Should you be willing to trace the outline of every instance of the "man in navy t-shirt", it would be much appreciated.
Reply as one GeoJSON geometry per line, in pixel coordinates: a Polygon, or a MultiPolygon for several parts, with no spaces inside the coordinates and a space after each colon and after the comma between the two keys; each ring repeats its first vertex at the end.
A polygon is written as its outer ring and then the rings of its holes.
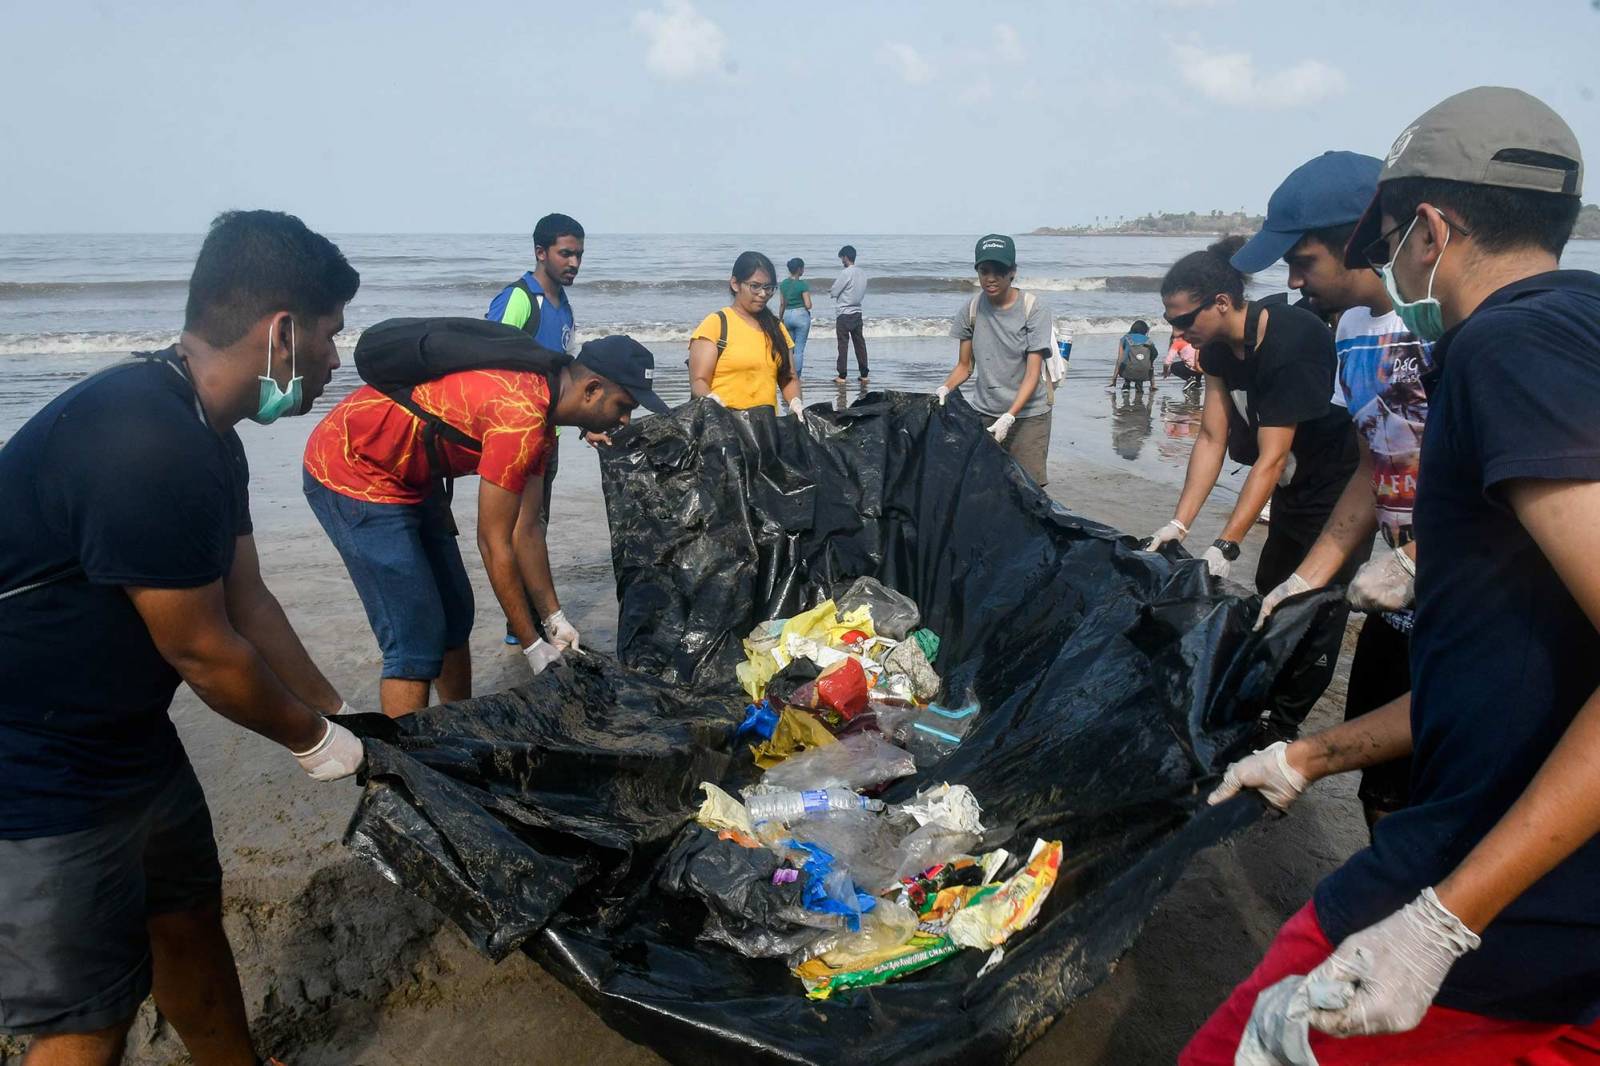
{"type": "Polygon", "coordinates": [[[1262,963],[1192,1040],[1180,1062],[1284,1061],[1333,1063],[1427,1061],[1573,1061],[1600,1045],[1600,941],[1600,632],[1600,437],[1600,275],[1556,269],[1579,210],[1582,172],[1579,144],[1566,122],[1538,100],[1514,89],[1478,88],[1450,97],[1406,128],[1387,155],[1377,196],[1351,239],[1346,261],[1379,266],[1396,313],[1422,341],[1435,341],[1414,519],[1419,544],[1411,694],[1325,733],[1251,756],[1229,767],[1214,802],[1249,787],[1284,809],[1316,778],[1412,754],[1411,804],[1377,822],[1372,843],[1320,884],[1311,903],[1285,925],[1262,963]]]}
{"type": "Polygon", "coordinates": [[[150,992],[197,1062],[254,1062],[239,983],[221,920],[221,873],[206,802],[167,711],[180,680],[220,714],[287,747],[317,781],[350,776],[363,759],[360,740],[327,717],[347,707],[311,661],[260,575],[249,510],[245,456],[235,424],[306,413],[339,363],[333,340],[360,279],[335,246],[291,216],[255,210],[219,216],[201,249],[190,284],[185,329],[174,346],[113,366],[73,386],[30,419],[0,451],[0,848],[0,1032],[31,1035],[30,1061],[116,1064],[135,1011],[150,992]]]}

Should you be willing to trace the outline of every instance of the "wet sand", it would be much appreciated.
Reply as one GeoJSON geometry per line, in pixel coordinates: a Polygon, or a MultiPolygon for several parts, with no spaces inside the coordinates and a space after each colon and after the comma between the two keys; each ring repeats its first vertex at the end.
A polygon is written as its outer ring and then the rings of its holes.
{"type": "MultiPolygon", "coordinates": [[[[611,1032],[579,999],[521,954],[494,966],[476,955],[449,923],[348,855],[339,840],[358,793],[354,783],[315,784],[277,747],[222,720],[182,689],[171,711],[210,800],[224,872],[226,920],[260,1049],[294,1066],[418,1066],[440,1063],[660,1063],[656,1054],[611,1032]]],[[[1266,820],[1234,843],[1205,853],[1182,877],[1110,980],[1066,1013],[1021,1059],[1029,1065],[1166,1063],[1229,989],[1252,968],[1277,925],[1302,904],[1316,881],[1365,841],[1353,781],[1320,785],[1288,819],[1266,820]]],[[[1177,388],[1161,388],[1149,408],[1103,391],[1110,339],[1095,338],[1060,394],[1050,466],[1050,493],[1074,511],[1142,535],[1168,518],[1181,481],[1192,405],[1176,404],[1177,388]]],[[[314,417],[242,430],[250,452],[256,536],[266,577],[316,660],[350,702],[375,709],[379,656],[347,574],[300,495],[298,456],[314,417]]],[[[615,642],[615,594],[596,456],[567,442],[549,534],[562,603],[589,645],[610,650],[615,642]]],[[[456,511],[478,598],[478,622],[472,642],[477,692],[507,688],[526,676],[519,652],[501,645],[497,611],[474,548],[473,482],[463,481],[456,511]]],[[[932,388],[928,377],[946,365],[946,343],[879,347],[874,386],[932,388]]],[[[188,1061],[180,1044],[147,1002],[132,1035],[127,1061],[141,1066],[188,1061]]],[[[810,403],[832,398],[830,361],[814,359],[806,393],[810,403]]],[[[1196,536],[1213,536],[1233,498],[1221,488],[1207,505],[1196,536]]],[[[1341,706],[1346,662],[1316,714],[1324,720],[1341,706]]],[[[1251,575],[1262,532],[1248,539],[1239,572],[1251,575]]]]}

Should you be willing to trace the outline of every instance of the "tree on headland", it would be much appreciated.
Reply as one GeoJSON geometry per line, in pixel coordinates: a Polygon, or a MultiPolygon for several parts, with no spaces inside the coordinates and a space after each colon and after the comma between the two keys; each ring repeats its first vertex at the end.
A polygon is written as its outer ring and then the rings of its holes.
{"type": "MultiPolygon", "coordinates": [[[[1162,211],[1129,219],[1119,215],[1114,221],[1110,216],[1096,216],[1093,225],[1058,227],[1041,227],[1030,231],[1030,235],[1086,236],[1113,235],[1176,236],[1220,236],[1230,234],[1254,234],[1264,222],[1264,216],[1249,214],[1241,207],[1238,211],[1226,212],[1215,209],[1208,212],[1185,211],[1181,213],[1162,211]]],[[[1586,204],[1581,209],[1573,235],[1577,238],[1600,239],[1600,205],[1586,204]]]]}

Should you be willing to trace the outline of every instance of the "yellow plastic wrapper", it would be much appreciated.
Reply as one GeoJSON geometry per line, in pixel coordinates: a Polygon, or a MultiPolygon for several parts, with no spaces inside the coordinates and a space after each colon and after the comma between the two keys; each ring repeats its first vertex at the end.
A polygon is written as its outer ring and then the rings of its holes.
{"type": "Polygon", "coordinates": [[[793,754],[828,744],[837,743],[836,739],[819,720],[806,712],[786,707],[779,713],[779,720],[771,737],[752,748],[755,764],[764,769],[777,765],[793,754]]]}
{"type": "Polygon", "coordinates": [[[1001,945],[1015,932],[1028,926],[1034,921],[1057,878],[1063,851],[1061,841],[1045,842],[1041,840],[1036,842],[1027,864],[990,893],[970,902],[951,917],[948,926],[948,937],[960,946],[987,949],[1001,945]]]}
{"type": "Polygon", "coordinates": [[[859,631],[869,638],[876,636],[869,607],[862,606],[842,616],[838,615],[834,601],[829,599],[787,621],[779,632],[775,642],[764,633],[759,645],[748,638],[742,643],[748,659],[736,667],[736,676],[745,692],[754,700],[761,699],[771,678],[791,661],[787,648],[791,636],[813,641],[824,647],[841,648],[843,635],[853,630],[859,631]]]}

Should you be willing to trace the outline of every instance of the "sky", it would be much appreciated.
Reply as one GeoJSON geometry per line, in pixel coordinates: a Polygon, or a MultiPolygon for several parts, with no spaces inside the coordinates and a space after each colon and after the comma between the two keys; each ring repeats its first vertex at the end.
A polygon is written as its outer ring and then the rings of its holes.
{"type": "Polygon", "coordinates": [[[1084,223],[1160,210],[1258,209],[1292,167],[1329,148],[1381,154],[1412,119],[1446,95],[1477,84],[1514,85],[1542,98],[1566,118],[1585,147],[1600,156],[1600,0],[1359,0],[1317,5],[1265,0],[1106,0],[1020,4],[844,2],[772,4],[686,0],[557,4],[157,0],[153,3],[0,1],[0,232],[201,232],[215,212],[236,206],[286,209],[326,232],[523,233],[547,210],[571,213],[596,233],[947,233],[1084,223]]]}

